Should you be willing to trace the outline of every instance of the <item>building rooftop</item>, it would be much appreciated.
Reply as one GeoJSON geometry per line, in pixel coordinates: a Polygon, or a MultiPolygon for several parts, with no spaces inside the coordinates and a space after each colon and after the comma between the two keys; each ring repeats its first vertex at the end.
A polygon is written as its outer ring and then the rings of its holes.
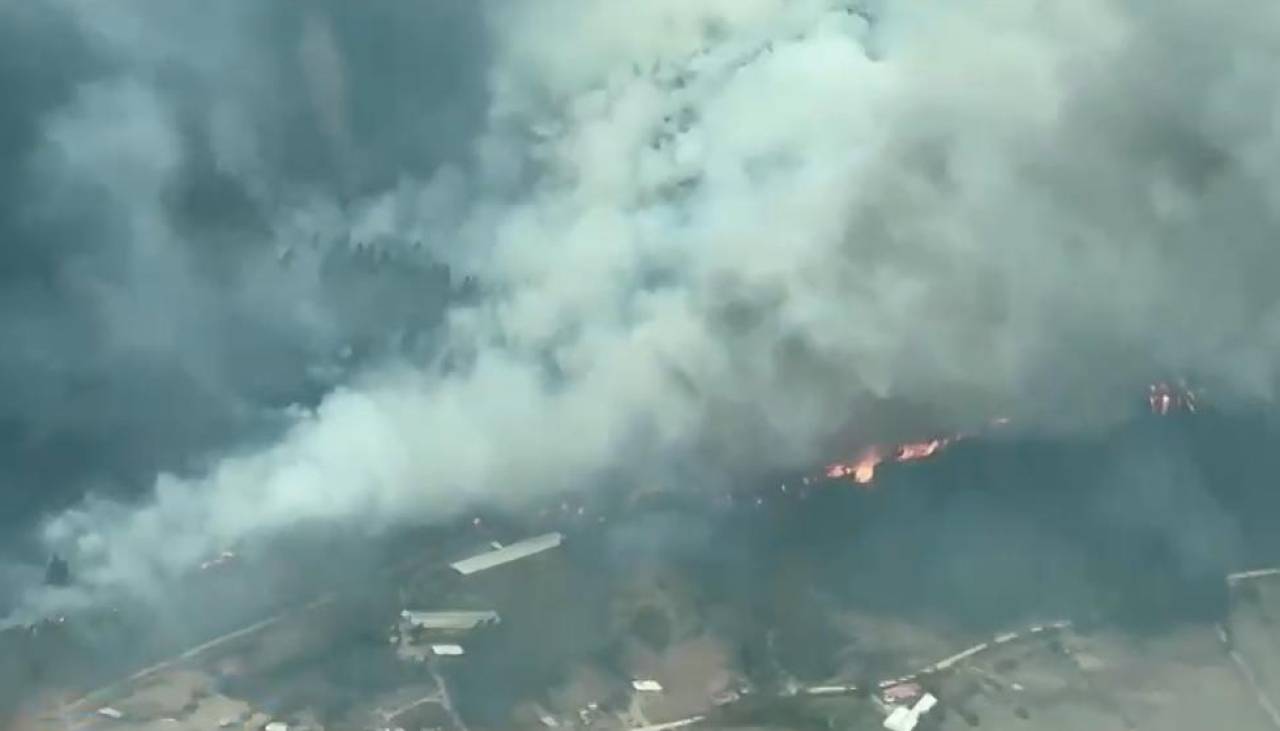
{"type": "Polygon", "coordinates": [[[403,620],[415,628],[429,630],[450,630],[461,631],[470,630],[482,625],[498,623],[500,618],[497,612],[490,610],[411,611],[405,610],[400,613],[403,620]]]}
{"type": "Polygon", "coordinates": [[[541,553],[561,545],[564,536],[558,532],[552,532],[521,541],[490,551],[457,561],[451,564],[451,568],[463,575],[470,575],[541,553]]]}

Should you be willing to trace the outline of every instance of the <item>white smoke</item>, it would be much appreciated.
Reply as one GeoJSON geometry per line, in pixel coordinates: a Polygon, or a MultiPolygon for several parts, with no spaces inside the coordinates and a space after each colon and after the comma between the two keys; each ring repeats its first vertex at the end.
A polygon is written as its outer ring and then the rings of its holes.
{"type": "MultiPolygon", "coordinates": [[[[1033,424],[1086,425],[1124,413],[1120,400],[1154,374],[1190,372],[1267,399],[1275,382],[1280,306],[1275,287],[1280,96],[1269,77],[1280,55],[1280,6],[1251,0],[1224,10],[1193,2],[894,3],[867,13],[826,0],[665,0],[640,3],[555,0],[493,4],[490,126],[475,149],[474,195],[461,210],[441,211],[449,173],[361,201],[351,226],[432,235],[441,258],[479,278],[484,297],[451,312],[443,357],[435,363],[394,363],[332,394],[273,446],[225,459],[201,479],[160,478],[153,498],[138,508],[91,501],[54,519],[47,528],[51,544],[69,546],[87,585],[137,585],[190,568],[225,544],[317,520],[351,519],[377,527],[408,520],[444,520],[476,505],[519,501],[583,486],[610,468],[647,469],[640,461],[699,451],[764,467],[817,459],[816,446],[851,424],[871,434],[885,401],[923,408],[947,426],[1005,414],[1033,424]]],[[[280,212],[281,229],[300,231],[298,210],[280,212]]]]}

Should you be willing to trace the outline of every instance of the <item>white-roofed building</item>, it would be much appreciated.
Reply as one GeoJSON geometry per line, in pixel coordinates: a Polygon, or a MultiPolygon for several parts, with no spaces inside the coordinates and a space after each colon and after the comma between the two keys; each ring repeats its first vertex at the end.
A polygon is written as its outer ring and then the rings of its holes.
{"type": "Polygon", "coordinates": [[[883,723],[883,727],[891,731],[913,731],[919,723],[921,718],[937,705],[938,701],[936,697],[929,693],[925,693],[912,707],[900,706],[895,706],[883,723]]]}
{"type": "Polygon", "coordinates": [[[496,611],[488,610],[414,611],[410,610],[401,611],[402,625],[418,630],[467,631],[483,625],[497,624],[501,619],[496,611]]]}
{"type": "Polygon", "coordinates": [[[563,542],[563,534],[556,532],[552,532],[479,554],[452,563],[450,567],[464,576],[480,572],[538,554],[557,547],[563,542]]]}

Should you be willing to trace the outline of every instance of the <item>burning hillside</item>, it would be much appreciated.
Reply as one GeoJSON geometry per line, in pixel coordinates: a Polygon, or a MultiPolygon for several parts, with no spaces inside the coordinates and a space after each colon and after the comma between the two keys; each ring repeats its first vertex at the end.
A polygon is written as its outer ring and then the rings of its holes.
{"type": "MultiPolygon", "coordinates": [[[[1061,617],[1129,626],[1222,620],[1231,603],[1220,576],[1280,554],[1272,397],[1280,383],[1280,249],[1274,241],[1279,172],[1280,4],[1053,0],[1035,3],[812,0],[268,3],[249,0],[96,3],[30,0],[0,5],[0,242],[0,468],[0,548],[0,606],[13,616],[0,704],[34,686],[83,689],[145,669],[194,671],[200,682],[131,689],[109,707],[63,709],[63,726],[263,728],[264,717],[221,712],[221,693],[279,719],[266,731],[459,727],[631,728],[686,720],[724,698],[797,696],[796,687],[847,688],[899,677],[935,657],[928,633],[953,632],[957,651],[1007,625],[1061,617]],[[1213,404],[1181,378],[1185,373],[1213,385],[1213,404]]],[[[1097,663],[1052,651],[1073,695],[1097,694],[1097,663]]],[[[814,728],[866,726],[824,717],[814,728]]]]}
{"type": "Polygon", "coordinates": [[[909,462],[929,458],[948,446],[960,440],[963,436],[957,436],[938,438],[920,442],[910,442],[889,446],[873,446],[863,451],[860,457],[852,461],[832,464],[825,469],[825,477],[832,479],[843,479],[848,478],[861,485],[868,485],[874,480],[877,468],[885,461],[900,463],[909,462]]]}
{"type": "MultiPolygon", "coordinates": [[[[857,458],[847,461],[832,463],[825,468],[823,473],[827,479],[841,480],[848,479],[859,485],[869,485],[874,481],[877,469],[884,463],[905,463],[931,458],[946,448],[975,435],[958,433],[953,435],[932,438],[921,441],[884,445],[873,445],[862,450],[857,458]]],[[[1166,416],[1177,413],[1196,414],[1198,407],[1198,393],[1190,387],[1184,378],[1171,381],[1156,381],[1147,387],[1147,403],[1152,414],[1166,416]]],[[[1008,426],[1011,420],[999,417],[988,422],[988,428],[1008,426]]]]}
{"type": "MultiPolygon", "coordinates": [[[[1209,506],[1192,502],[1204,489],[1168,469],[1170,441],[1144,452],[1146,438],[1165,439],[1216,415],[1209,410],[1193,421],[1136,418],[1105,441],[1053,439],[1038,448],[1009,439],[976,439],[938,459],[952,439],[886,447],[883,463],[927,462],[907,477],[911,490],[790,489],[784,497],[717,510],[694,502],[625,504],[582,521],[573,504],[531,513],[509,530],[466,518],[453,531],[402,544],[380,583],[367,574],[335,581],[319,601],[296,583],[293,605],[267,618],[173,650],[174,657],[61,713],[93,731],[144,729],[160,717],[179,730],[232,718],[231,727],[384,729],[415,724],[451,729],[544,728],[620,729],[681,722],[714,730],[765,718],[784,728],[822,727],[834,718],[851,728],[876,727],[930,692],[940,698],[942,729],[978,717],[984,727],[1127,707],[1109,694],[1131,694],[1144,709],[1191,709],[1195,698],[1242,698],[1239,708],[1252,709],[1247,682],[1235,680],[1210,620],[1232,622],[1253,638],[1267,631],[1259,618],[1274,600],[1264,586],[1260,599],[1228,596],[1231,559],[1210,555],[1224,543],[1209,506]],[[1122,681],[1096,684],[1097,657],[1125,670],[1122,681]],[[1119,630],[1121,617],[1144,630],[1140,648],[1119,630]],[[1157,507],[1172,503],[1192,504],[1167,525],[1157,507]],[[1151,700],[1149,682],[1188,689],[1151,700]],[[1067,703],[1054,688],[1073,688],[1067,703]]],[[[231,585],[268,592],[251,563],[284,557],[247,552],[241,559],[190,578],[210,596],[225,597],[231,585]]],[[[1194,457],[1215,460],[1216,444],[1191,441],[1194,457]]],[[[1271,662],[1257,642],[1244,650],[1250,661],[1271,662]]]]}

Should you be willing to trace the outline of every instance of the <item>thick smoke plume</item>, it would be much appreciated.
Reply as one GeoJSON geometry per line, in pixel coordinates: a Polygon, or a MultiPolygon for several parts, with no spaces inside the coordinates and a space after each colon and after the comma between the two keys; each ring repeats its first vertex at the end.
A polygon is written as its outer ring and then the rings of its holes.
{"type": "MultiPolygon", "coordinates": [[[[623,472],[673,480],[670,465],[697,462],[745,471],[808,464],[837,439],[980,424],[997,414],[1037,429],[1088,429],[1121,416],[1151,378],[1188,373],[1240,398],[1271,399],[1280,362],[1280,250],[1273,238],[1280,209],[1280,95],[1270,77],[1280,58],[1280,7],[1257,0],[1218,9],[1194,2],[884,3],[864,7],[832,0],[478,2],[475,14],[423,10],[417,24],[336,3],[299,17],[238,2],[195,11],[205,22],[140,4],[65,4],[12,12],[87,33],[111,62],[82,59],[95,76],[44,102],[31,163],[54,180],[4,196],[44,215],[85,206],[105,208],[118,286],[93,292],[112,347],[178,355],[219,385],[229,363],[254,370],[256,351],[223,353],[217,333],[245,326],[270,355],[412,329],[440,308],[440,294],[401,272],[406,251],[444,265],[471,290],[451,300],[429,345],[386,347],[349,372],[266,446],[241,450],[187,476],[162,476],[141,502],[92,497],[47,521],[46,541],[71,553],[88,587],[147,586],[241,540],[321,521],[358,522],[374,530],[408,520],[446,520],[475,505],[515,505],[623,472]],[[322,288],[315,240],[370,244],[389,286],[382,308],[322,288]],[[177,180],[218,179],[229,191],[214,210],[174,212],[177,180]],[[383,44],[405,52],[367,58],[379,22],[413,35],[383,44]],[[428,102],[412,82],[435,75],[452,68],[428,102]],[[474,43],[450,47],[449,23],[474,30],[474,43]]],[[[182,415],[188,386],[159,406],[143,391],[127,402],[182,415]]],[[[65,233],[92,263],[103,245],[76,229],[65,233]]]]}

